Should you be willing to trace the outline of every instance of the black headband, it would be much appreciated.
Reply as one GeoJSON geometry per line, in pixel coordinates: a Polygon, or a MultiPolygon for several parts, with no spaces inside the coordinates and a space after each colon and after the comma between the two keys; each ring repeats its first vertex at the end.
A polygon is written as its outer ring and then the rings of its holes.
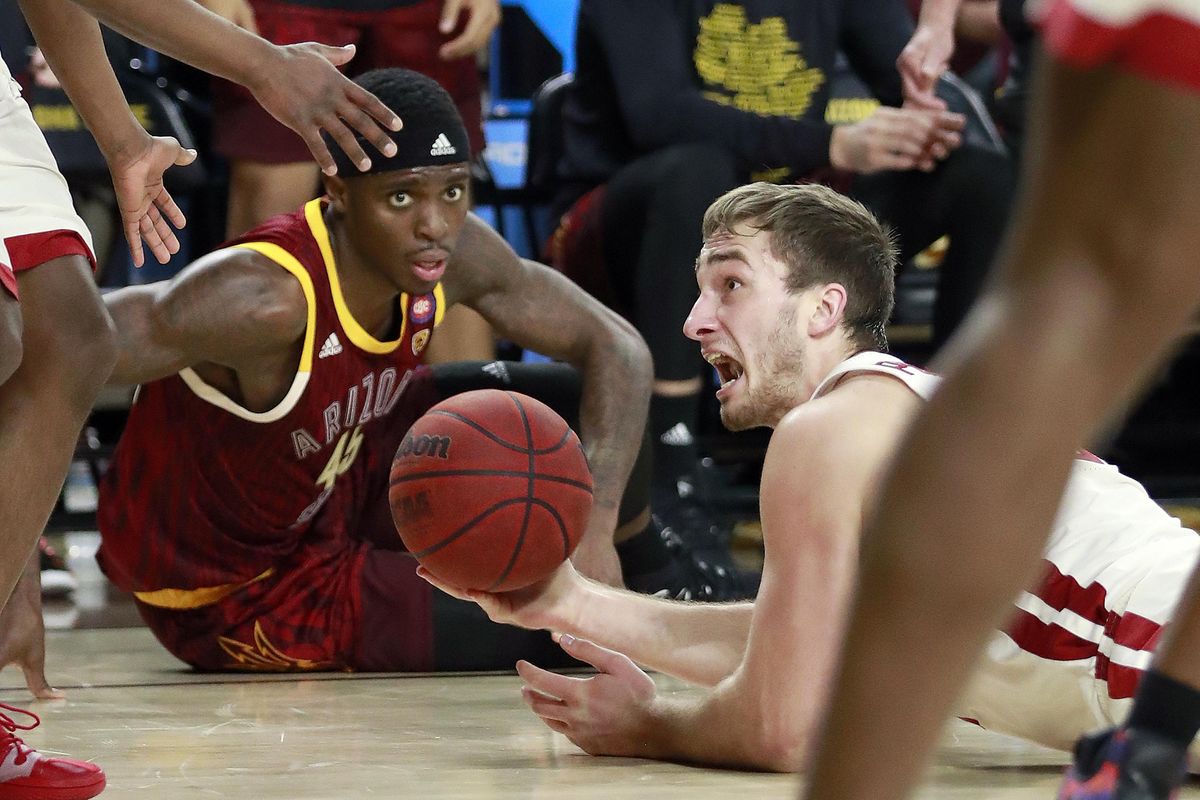
{"type": "Polygon", "coordinates": [[[355,138],[370,158],[372,167],[363,173],[338,144],[326,135],[326,141],[332,154],[340,176],[346,177],[471,161],[470,142],[464,126],[457,114],[431,112],[422,114],[419,118],[403,117],[403,128],[398,131],[386,131],[397,147],[397,154],[390,158],[386,157],[360,135],[355,138]]]}

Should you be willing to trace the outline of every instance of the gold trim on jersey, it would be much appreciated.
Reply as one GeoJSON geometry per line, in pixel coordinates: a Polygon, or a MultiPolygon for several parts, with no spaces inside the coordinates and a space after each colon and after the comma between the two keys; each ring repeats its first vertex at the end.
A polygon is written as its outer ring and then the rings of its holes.
{"type": "Polygon", "coordinates": [[[400,304],[402,318],[399,337],[395,340],[384,342],[377,339],[364,329],[351,313],[344,299],[333,255],[329,233],[323,218],[320,198],[308,202],[305,206],[305,216],[322,255],[326,268],[337,315],[344,331],[354,345],[370,353],[379,354],[387,354],[396,350],[405,336],[407,324],[408,294],[401,293],[400,304]]]}
{"type": "Polygon", "coordinates": [[[295,378],[285,397],[273,408],[264,412],[255,412],[245,408],[214,387],[208,384],[191,368],[185,368],[178,373],[187,386],[201,399],[247,421],[258,423],[270,423],[282,418],[292,411],[302,396],[308,382],[312,368],[316,320],[316,307],[315,290],[310,275],[295,257],[278,245],[265,242],[249,242],[232,246],[254,251],[277,263],[295,277],[302,287],[307,302],[307,318],[304,342],[295,378]]]}
{"type": "Polygon", "coordinates": [[[148,605],[173,610],[186,610],[210,605],[219,601],[242,588],[267,578],[274,574],[274,568],[269,568],[263,573],[248,581],[194,589],[180,589],[168,588],[151,591],[133,593],[138,600],[148,605]]]}
{"type": "Polygon", "coordinates": [[[445,312],[445,303],[444,290],[440,282],[434,286],[433,292],[435,299],[435,316],[433,322],[433,327],[439,326],[443,319],[445,312]]]}

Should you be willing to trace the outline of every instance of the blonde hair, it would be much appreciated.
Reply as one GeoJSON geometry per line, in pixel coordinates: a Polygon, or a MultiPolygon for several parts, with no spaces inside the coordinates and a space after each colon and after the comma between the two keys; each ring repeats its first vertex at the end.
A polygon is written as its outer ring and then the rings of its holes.
{"type": "Polygon", "coordinates": [[[891,233],[864,205],[821,185],[781,185],[759,182],[732,189],[709,205],[702,222],[705,241],[720,233],[732,233],[743,227],[769,232],[770,252],[788,267],[787,288],[793,293],[821,284],[837,282],[847,289],[847,303],[843,324],[858,347],[887,350],[885,327],[893,310],[897,249],[891,233]]]}

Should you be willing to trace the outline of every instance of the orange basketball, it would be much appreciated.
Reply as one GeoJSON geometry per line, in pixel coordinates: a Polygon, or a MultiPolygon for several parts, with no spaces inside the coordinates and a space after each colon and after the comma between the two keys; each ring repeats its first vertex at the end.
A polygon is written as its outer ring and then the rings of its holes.
{"type": "Polygon", "coordinates": [[[570,556],[584,531],[592,503],[592,477],[578,437],[558,414],[540,401],[519,393],[488,389],[458,394],[434,406],[412,425],[399,447],[391,467],[389,497],[394,522],[406,547],[434,576],[459,587],[492,591],[515,590],[544,578],[570,556]]]}

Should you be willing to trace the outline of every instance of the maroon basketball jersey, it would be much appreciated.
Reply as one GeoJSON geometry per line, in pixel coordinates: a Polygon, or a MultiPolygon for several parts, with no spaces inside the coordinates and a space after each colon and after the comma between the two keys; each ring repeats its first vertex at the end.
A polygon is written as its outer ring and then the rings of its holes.
{"type": "Polygon", "coordinates": [[[275,562],[300,547],[328,547],[331,558],[345,549],[348,537],[363,538],[360,523],[381,519],[373,504],[385,503],[387,467],[406,428],[434,399],[405,395],[413,376],[421,354],[445,309],[440,283],[430,295],[398,298],[401,321],[398,340],[378,341],[352,318],[342,295],[319,199],[297,212],[275,217],[229,244],[257,251],[291,273],[301,283],[308,302],[308,322],[293,384],[284,399],[267,412],[250,412],[189,370],[140,387],[113,462],[102,483],[99,522],[102,539],[99,561],[109,578],[147,603],[170,608],[190,608],[213,602],[269,571],[275,562]]]}

